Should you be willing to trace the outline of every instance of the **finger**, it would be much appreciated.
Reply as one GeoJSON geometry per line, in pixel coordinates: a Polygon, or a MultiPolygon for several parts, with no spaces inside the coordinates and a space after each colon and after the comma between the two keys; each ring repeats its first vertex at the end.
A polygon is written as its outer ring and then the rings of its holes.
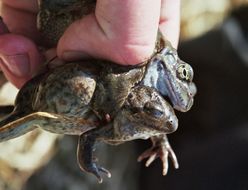
{"type": "Polygon", "coordinates": [[[89,56],[111,60],[118,63],[126,65],[133,64],[137,64],[149,58],[153,51],[156,38],[157,30],[159,21],[161,1],[159,0],[145,0],[141,1],[135,0],[127,0],[123,1],[117,0],[98,0],[97,3],[95,12],[73,23],[65,32],[58,44],[58,56],[67,60],[82,58],[89,56]]]}
{"type": "Polygon", "coordinates": [[[38,42],[40,38],[39,33],[36,26],[36,22],[37,8],[38,8],[37,4],[35,0],[31,1],[32,0],[26,1],[11,0],[9,1],[5,0],[2,5],[1,8],[1,15],[3,18],[5,23],[8,27],[11,33],[20,34],[32,39],[33,40],[37,42],[38,42]]]}
{"type": "Polygon", "coordinates": [[[41,67],[43,59],[37,48],[33,42],[27,38],[18,35],[12,34],[3,34],[5,35],[0,35],[0,65],[1,69],[4,73],[8,80],[13,83],[16,87],[20,88],[23,84],[33,76],[37,74],[41,67]]]}
{"type": "Polygon", "coordinates": [[[160,23],[159,27],[162,33],[165,37],[167,39],[171,42],[173,47],[176,48],[177,48],[179,38],[180,24],[180,0],[162,0],[162,3],[160,17],[160,23]]]}

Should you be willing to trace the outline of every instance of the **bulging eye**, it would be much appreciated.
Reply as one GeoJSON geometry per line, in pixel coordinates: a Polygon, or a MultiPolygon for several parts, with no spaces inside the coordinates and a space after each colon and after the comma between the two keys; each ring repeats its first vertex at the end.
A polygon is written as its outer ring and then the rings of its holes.
{"type": "Polygon", "coordinates": [[[193,71],[192,67],[188,64],[186,63],[182,63],[184,64],[180,64],[177,68],[177,75],[179,79],[184,80],[190,82],[193,80],[193,71]]]}
{"type": "Polygon", "coordinates": [[[149,102],[145,104],[144,107],[144,112],[153,117],[160,118],[162,117],[164,113],[161,109],[157,108],[154,106],[153,106],[151,102],[149,102]]]}

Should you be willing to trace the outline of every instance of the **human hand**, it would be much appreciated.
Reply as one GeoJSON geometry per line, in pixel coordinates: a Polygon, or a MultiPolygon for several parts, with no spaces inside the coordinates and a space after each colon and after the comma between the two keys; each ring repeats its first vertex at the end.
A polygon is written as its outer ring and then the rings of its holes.
{"type": "Polygon", "coordinates": [[[127,0],[123,1],[119,0],[98,0],[97,3],[95,12],[73,23],[66,31],[59,42],[57,51],[59,56],[60,57],[66,60],[72,60],[76,58],[81,58],[88,56],[107,59],[124,65],[141,63],[150,57],[153,51],[159,25],[162,32],[168,40],[170,40],[174,46],[177,46],[179,33],[179,18],[180,0],[142,0],[127,0]]]}
{"type": "MultiPolygon", "coordinates": [[[[180,0],[145,0],[141,1],[137,0],[98,0],[95,12],[71,24],[59,41],[57,48],[57,54],[59,58],[66,60],[72,60],[90,57],[100,58],[110,60],[123,65],[137,64],[142,62],[149,58],[153,51],[158,27],[167,39],[172,42],[173,46],[177,47],[179,32],[179,18],[180,0]]],[[[23,84],[38,72],[42,66],[44,58],[37,48],[40,40],[40,35],[36,28],[36,15],[38,11],[37,1],[2,0],[1,14],[11,33],[0,35],[0,65],[1,69],[9,80],[15,85],[20,88],[23,84]]]]}

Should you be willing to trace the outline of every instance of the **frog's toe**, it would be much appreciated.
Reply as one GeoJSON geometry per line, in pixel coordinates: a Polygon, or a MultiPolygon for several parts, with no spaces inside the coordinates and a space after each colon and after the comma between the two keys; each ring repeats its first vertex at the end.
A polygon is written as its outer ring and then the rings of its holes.
{"type": "Polygon", "coordinates": [[[140,162],[145,159],[148,158],[148,160],[147,160],[145,165],[146,165],[147,168],[158,156],[158,151],[156,146],[156,148],[154,147],[151,148],[142,153],[138,158],[138,162],[140,162]]]}
{"type": "Polygon", "coordinates": [[[100,172],[97,166],[94,164],[94,166],[90,168],[89,168],[87,172],[91,173],[97,177],[99,183],[102,183],[103,182],[103,178],[101,177],[100,172]]]}
{"type": "Polygon", "coordinates": [[[137,162],[140,162],[145,159],[148,158],[149,158],[146,162],[146,166],[148,167],[156,158],[156,153],[150,149],[147,150],[140,155],[137,160],[139,161],[137,162]]]}
{"type": "Polygon", "coordinates": [[[179,167],[178,161],[176,156],[174,152],[169,143],[166,143],[165,146],[162,146],[160,152],[160,158],[162,162],[163,166],[163,175],[166,175],[168,171],[168,157],[170,157],[173,163],[175,169],[178,169],[179,167]]]}
{"type": "Polygon", "coordinates": [[[169,156],[171,159],[173,163],[175,169],[178,169],[179,167],[178,161],[176,155],[171,147],[170,146],[166,148],[167,153],[168,151],[169,156]]]}
{"type": "Polygon", "coordinates": [[[106,174],[108,178],[111,178],[111,173],[106,169],[102,167],[98,167],[98,170],[101,171],[101,172],[106,174]]]}
{"type": "Polygon", "coordinates": [[[103,178],[99,175],[99,173],[94,172],[93,174],[97,177],[99,185],[100,184],[103,182],[103,178]]]}
{"type": "Polygon", "coordinates": [[[92,165],[86,168],[84,166],[83,170],[87,172],[91,173],[97,177],[99,183],[102,183],[103,181],[103,179],[101,175],[100,174],[101,172],[107,175],[107,177],[111,178],[109,177],[111,177],[111,173],[106,169],[102,167],[98,166],[97,165],[96,163],[92,163],[92,165]]]}
{"type": "Polygon", "coordinates": [[[163,176],[167,175],[169,166],[168,163],[168,156],[169,154],[167,150],[162,150],[160,154],[162,155],[160,157],[162,162],[163,168],[162,172],[163,176]]]}
{"type": "Polygon", "coordinates": [[[99,183],[102,183],[103,182],[103,178],[101,177],[100,172],[101,172],[107,175],[107,177],[111,178],[109,177],[111,177],[111,173],[106,169],[102,167],[96,166],[93,168],[95,169],[90,172],[95,175],[97,178],[99,183]]]}

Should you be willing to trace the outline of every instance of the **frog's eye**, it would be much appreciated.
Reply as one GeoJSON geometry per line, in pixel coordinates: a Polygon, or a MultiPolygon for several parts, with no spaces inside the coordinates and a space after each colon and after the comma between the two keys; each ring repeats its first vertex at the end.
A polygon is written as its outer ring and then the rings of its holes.
{"type": "Polygon", "coordinates": [[[163,111],[153,106],[151,102],[147,102],[144,106],[144,112],[149,115],[153,117],[159,118],[163,116],[163,111]]]}
{"type": "Polygon", "coordinates": [[[190,82],[193,80],[193,71],[192,67],[188,64],[186,63],[182,63],[184,64],[180,64],[177,68],[177,75],[179,79],[184,80],[190,82]]]}

